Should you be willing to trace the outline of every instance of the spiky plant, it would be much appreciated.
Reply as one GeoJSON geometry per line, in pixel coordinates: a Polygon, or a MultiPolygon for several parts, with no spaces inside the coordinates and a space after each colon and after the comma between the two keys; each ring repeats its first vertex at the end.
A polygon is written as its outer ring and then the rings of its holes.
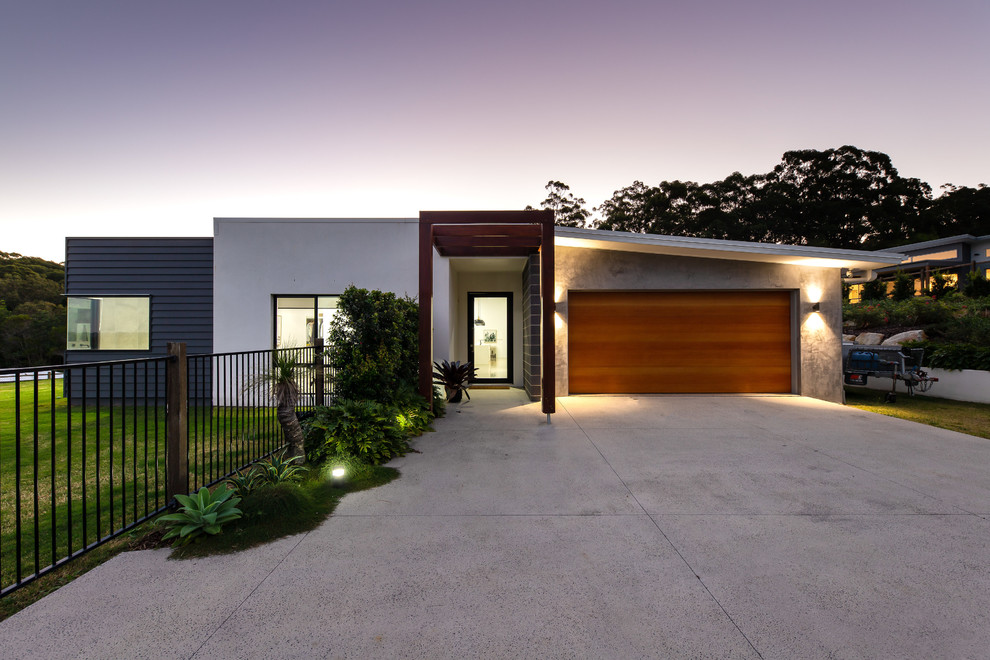
{"type": "Polygon", "coordinates": [[[442,385],[445,389],[447,402],[456,403],[462,401],[462,395],[466,395],[469,401],[470,397],[467,389],[471,379],[477,370],[471,362],[463,363],[457,361],[449,362],[445,360],[439,363],[435,361],[433,376],[435,384],[442,385]]]}
{"type": "Polygon", "coordinates": [[[304,435],[295,408],[300,396],[300,389],[297,376],[300,365],[292,351],[274,351],[272,358],[272,367],[253,378],[248,387],[268,390],[276,401],[276,417],[281,427],[286,444],[288,457],[300,457],[300,462],[305,462],[304,435]]]}

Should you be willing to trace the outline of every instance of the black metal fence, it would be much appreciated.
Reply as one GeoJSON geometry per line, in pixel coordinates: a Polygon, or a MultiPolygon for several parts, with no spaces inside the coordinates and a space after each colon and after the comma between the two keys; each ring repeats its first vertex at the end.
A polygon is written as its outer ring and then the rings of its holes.
{"type": "MultiPolygon", "coordinates": [[[[268,378],[276,350],[186,356],[183,344],[171,344],[168,357],[69,364],[58,366],[0,370],[0,595],[10,592],[168,509],[176,494],[211,486],[284,445],[268,378]]],[[[322,366],[322,349],[309,347],[277,351],[297,359],[303,410],[329,398],[330,369],[322,366]]]]}

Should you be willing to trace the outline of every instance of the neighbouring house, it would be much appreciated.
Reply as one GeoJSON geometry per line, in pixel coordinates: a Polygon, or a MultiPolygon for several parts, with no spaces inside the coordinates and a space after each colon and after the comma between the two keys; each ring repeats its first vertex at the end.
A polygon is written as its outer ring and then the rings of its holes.
{"type": "MultiPolygon", "coordinates": [[[[892,290],[894,278],[898,272],[904,272],[912,278],[916,296],[931,289],[932,276],[937,272],[945,276],[947,283],[954,287],[964,282],[969,273],[973,272],[986,279],[990,278],[990,235],[976,236],[966,234],[899,246],[893,249],[904,256],[902,263],[874,270],[875,276],[887,282],[888,293],[892,290]]],[[[850,291],[850,302],[859,302],[862,284],[855,284],[850,291]]]]}
{"type": "MultiPolygon", "coordinates": [[[[307,345],[327,334],[338,296],[348,285],[395,292],[420,299],[421,366],[440,359],[472,361],[478,369],[477,382],[518,386],[553,413],[555,395],[606,393],[794,393],[836,402],[842,399],[841,350],[842,271],[855,271],[861,276],[902,262],[901,254],[663,236],[556,227],[550,211],[444,211],[407,219],[216,218],[212,239],[68,238],[66,256],[66,294],[69,300],[67,362],[163,354],[166,341],[187,341],[191,352],[231,352],[307,345]]],[[[421,389],[429,390],[429,369],[422,369],[421,389]]]]}

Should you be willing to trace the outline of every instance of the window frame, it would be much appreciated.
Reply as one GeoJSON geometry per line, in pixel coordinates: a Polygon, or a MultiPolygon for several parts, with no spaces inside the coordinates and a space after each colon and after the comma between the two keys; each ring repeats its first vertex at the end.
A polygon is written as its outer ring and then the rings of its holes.
{"type": "MultiPolygon", "coordinates": [[[[98,293],[66,293],[62,295],[66,302],[66,351],[95,352],[141,352],[146,353],[152,350],[153,325],[152,320],[152,293],[112,293],[108,294],[98,293]],[[143,299],[147,301],[147,342],[145,348],[108,348],[100,346],[95,348],[91,346],[87,348],[69,347],[69,299],[143,299]]],[[[92,344],[92,323],[89,333],[90,344],[92,344]]]]}
{"type": "MultiPolygon", "coordinates": [[[[280,336],[279,331],[279,307],[278,302],[280,298],[313,298],[313,303],[312,311],[314,320],[319,318],[319,302],[320,298],[334,298],[339,301],[341,294],[332,294],[322,293],[318,294],[302,293],[273,293],[271,296],[271,343],[273,350],[279,350],[278,341],[280,336]]],[[[314,342],[315,336],[309,338],[309,342],[314,342]]],[[[314,343],[310,343],[306,345],[311,347],[314,343]]]]}

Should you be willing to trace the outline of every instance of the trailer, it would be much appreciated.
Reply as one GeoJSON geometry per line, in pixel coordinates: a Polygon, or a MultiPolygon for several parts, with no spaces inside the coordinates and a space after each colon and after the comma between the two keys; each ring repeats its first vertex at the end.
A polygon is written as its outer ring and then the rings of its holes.
{"type": "Polygon", "coordinates": [[[844,383],[853,386],[866,386],[870,378],[891,378],[891,390],[885,395],[885,401],[892,403],[896,402],[898,380],[905,384],[909,396],[913,396],[916,390],[920,392],[927,392],[938,379],[930,376],[921,368],[924,356],[924,348],[907,349],[897,346],[870,346],[842,343],[842,360],[844,383]]]}

